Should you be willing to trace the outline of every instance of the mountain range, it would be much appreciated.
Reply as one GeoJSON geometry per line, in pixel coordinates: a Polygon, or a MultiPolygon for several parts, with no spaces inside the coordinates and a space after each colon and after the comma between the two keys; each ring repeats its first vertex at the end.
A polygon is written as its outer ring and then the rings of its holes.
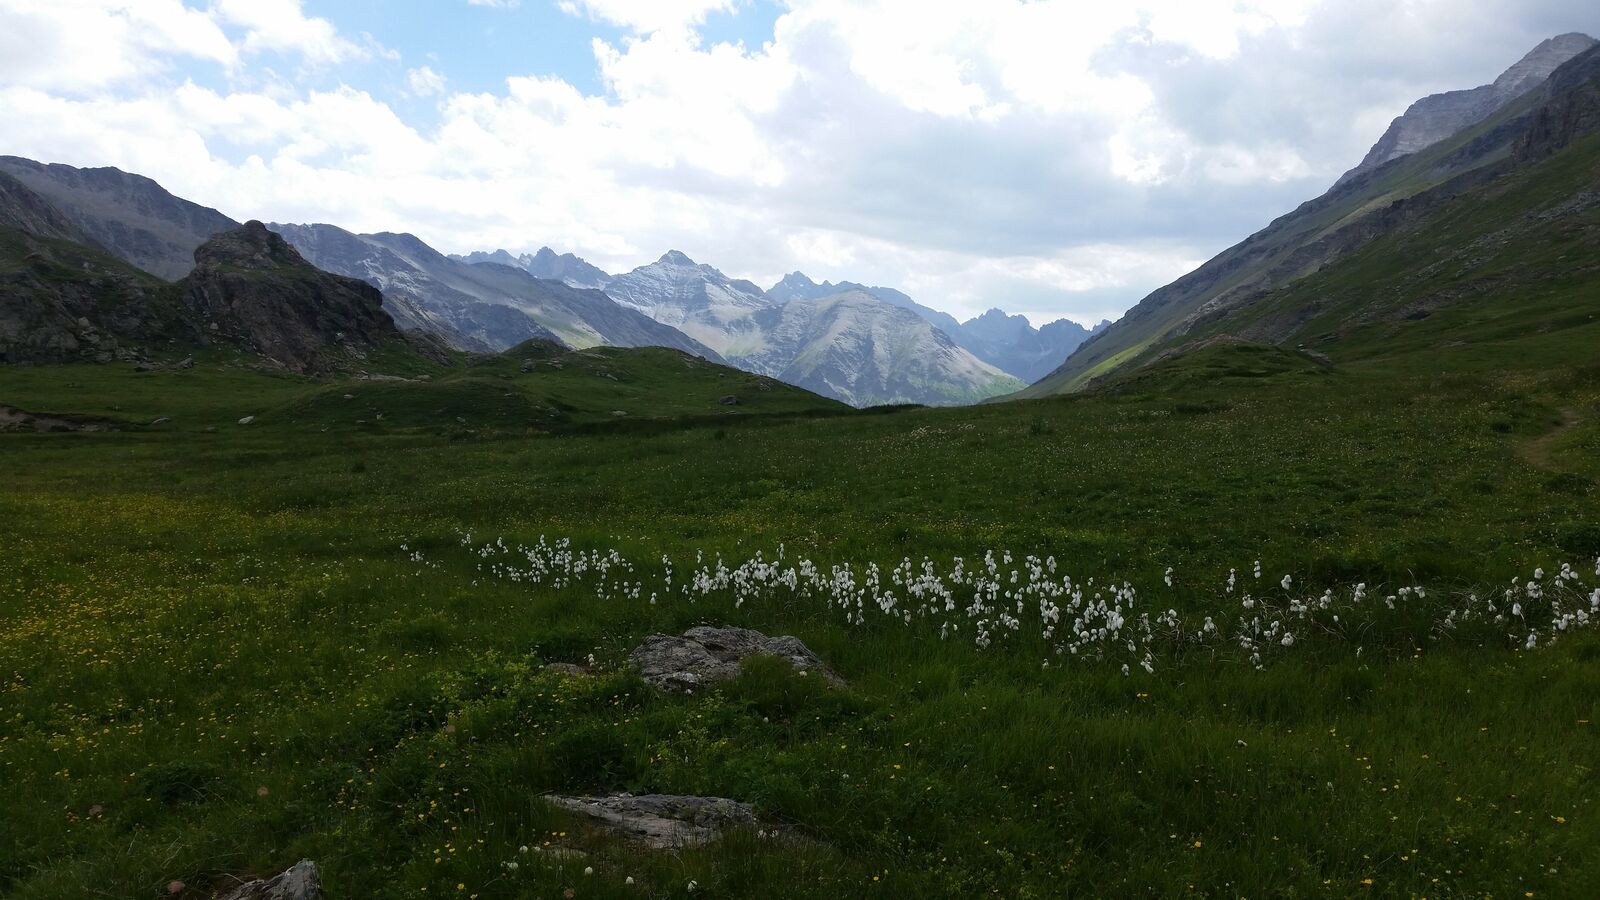
{"type": "Polygon", "coordinates": [[[1299,207],[1182,278],[1148,296],[1116,323],[1085,343],[1054,371],[1016,396],[1027,398],[1070,392],[1128,377],[1131,372],[1221,342],[1287,347],[1331,363],[1418,341],[1434,352],[1458,346],[1513,318],[1518,330],[1568,328],[1575,320],[1570,301],[1554,303],[1563,285],[1591,271],[1599,249],[1600,159],[1600,49],[1591,38],[1571,34],[1545,43],[1495,82],[1502,87],[1473,94],[1494,107],[1448,135],[1429,130],[1444,120],[1401,117],[1359,167],[1322,196],[1299,207]],[[1426,145],[1389,159],[1397,149],[1426,145]]]}
{"type": "MultiPolygon", "coordinates": [[[[553,340],[571,348],[662,346],[799,384],[853,404],[971,402],[1009,393],[1023,386],[1015,374],[1031,375],[1027,359],[1041,355],[1064,358],[1078,336],[1062,328],[1067,343],[1050,344],[1024,325],[1015,340],[967,332],[953,317],[922,306],[896,290],[848,284],[818,286],[806,279],[805,297],[773,295],[673,252],[628,274],[613,276],[571,254],[546,249],[516,257],[503,251],[452,257],[438,252],[411,234],[358,234],[333,226],[274,223],[267,226],[296,249],[303,261],[326,272],[363,281],[382,292],[382,307],[398,328],[468,352],[497,352],[532,339],[553,340]]],[[[148,178],[111,168],[87,169],[0,156],[0,190],[10,224],[36,239],[46,237],[89,247],[153,277],[154,281],[129,280],[127,268],[115,270],[128,285],[178,281],[192,274],[196,251],[213,237],[243,227],[222,213],[174,196],[148,178]]],[[[103,256],[86,268],[110,278],[103,256]]]]}
{"type": "Polygon", "coordinates": [[[599,291],[576,289],[562,282],[535,278],[521,268],[496,264],[473,265],[441,254],[413,235],[388,233],[357,235],[334,226],[272,224],[272,228],[301,250],[312,263],[329,271],[366,280],[384,292],[394,315],[406,327],[436,332],[461,349],[499,351],[536,337],[558,341],[577,350],[597,346],[663,346],[720,361],[714,352],[680,332],[618,304],[599,291]]]}
{"type": "Polygon", "coordinates": [[[358,365],[368,352],[392,344],[441,359],[444,348],[493,353],[535,339],[573,348],[661,346],[725,363],[860,406],[900,403],[961,404],[1003,396],[1034,397],[1085,389],[1219,342],[1286,347],[1331,365],[1376,341],[1435,334],[1443,347],[1508,310],[1486,301],[1518,291],[1524,318],[1548,317],[1541,327],[1562,327],[1559,311],[1537,305],[1556,277],[1527,264],[1557,251],[1548,271],[1571,274],[1573,258],[1592,258],[1600,119],[1600,44],[1576,33],[1547,40],[1489,85],[1427,98],[1413,105],[1333,188],[1144,300],[1119,321],[1087,330],[1066,319],[1040,327],[997,309],[963,322],[891,288],[816,281],[796,271],[766,290],[674,251],[627,273],[612,275],[569,253],[444,255],[408,233],[356,234],[331,225],[239,224],[217,211],[172,195],[147,178],[113,169],[83,169],[0,156],[0,231],[8,303],[0,317],[0,356],[11,362],[143,359],[167,345],[228,346],[292,371],[317,372],[358,365]]]}

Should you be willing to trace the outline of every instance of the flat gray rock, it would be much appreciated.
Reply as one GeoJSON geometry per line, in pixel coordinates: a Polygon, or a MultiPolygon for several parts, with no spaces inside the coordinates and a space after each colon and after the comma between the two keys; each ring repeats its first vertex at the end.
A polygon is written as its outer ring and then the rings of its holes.
{"type": "Polygon", "coordinates": [[[319,873],[315,863],[309,860],[302,860],[288,870],[271,879],[259,879],[248,882],[221,896],[218,900],[321,900],[322,896],[319,873]]]}
{"type": "Polygon", "coordinates": [[[720,838],[727,830],[740,827],[757,827],[758,821],[749,804],[723,798],[667,795],[634,795],[624,794],[599,797],[574,797],[547,795],[547,801],[558,807],[585,817],[602,829],[649,848],[661,850],[704,845],[720,838]]]}
{"type": "Polygon", "coordinates": [[[745,658],[762,655],[783,658],[803,674],[818,676],[834,686],[844,683],[805,644],[791,636],[770,637],[754,630],[733,627],[699,626],[688,630],[681,636],[651,635],[630,654],[630,660],[647,683],[667,691],[691,691],[696,688],[737,677],[741,671],[740,663],[745,658]]]}

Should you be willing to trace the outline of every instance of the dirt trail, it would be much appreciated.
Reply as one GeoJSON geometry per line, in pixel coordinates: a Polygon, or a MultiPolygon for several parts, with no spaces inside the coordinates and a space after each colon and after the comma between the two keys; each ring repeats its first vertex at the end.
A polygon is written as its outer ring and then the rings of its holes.
{"type": "Polygon", "coordinates": [[[1552,471],[1558,471],[1552,456],[1552,449],[1558,441],[1586,419],[1581,412],[1571,408],[1563,408],[1561,412],[1561,421],[1555,428],[1545,434],[1521,443],[1516,449],[1516,453],[1519,458],[1533,466],[1552,471]]]}
{"type": "Polygon", "coordinates": [[[67,417],[44,414],[32,414],[16,408],[0,404],[0,432],[13,431],[59,432],[98,431],[108,430],[113,426],[109,421],[82,417],[67,417]]]}

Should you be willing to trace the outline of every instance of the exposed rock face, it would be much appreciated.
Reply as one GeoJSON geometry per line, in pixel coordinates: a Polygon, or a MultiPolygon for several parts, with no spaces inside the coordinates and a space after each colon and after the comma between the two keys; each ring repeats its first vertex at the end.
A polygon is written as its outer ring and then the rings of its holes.
{"type": "Polygon", "coordinates": [[[743,628],[700,626],[687,630],[683,636],[651,635],[630,654],[630,660],[645,681],[661,689],[671,691],[691,691],[699,687],[739,677],[742,659],[760,655],[774,656],[786,660],[798,670],[836,685],[844,683],[805,645],[793,636],[770,637],[759,632],[743,628]]]}
{"type": "Polygon", "coordinates": [[[365,282],[324,272],[307,263],[296,250],[262,224],[253,221],[238,229],[217,235],[195,251],[195,270],[180,283],[183,304],[211,336],[244,347],[295,372],[324,372],[350,367],[379,345],[398,342],[402,339],[390,316],[381,309],[382,293],[365,282]]]}
{"type": "Polygon", "coordinates": [[[274,878],[250,881],[222,895],[218,900],[321,900],[322,894],[319,872],[315,863],[309,860],[303,860],[274,878]]]}
{"type": "Polygon", "coordinates": [[[410,234],[357,235],[329,225],[275,225],[270,226],[321,268],[365,281],[381,289],[398,320],[407,326],[438,333],[463,350],[501,351],[531,339],[554,340],[579,349],[602,345],[629,347],[664,346],[719,361],[717,354],[673,328],[620,305],[599,291],[577,289],[557,281],[538,279],[519,268],[491,262],[475,264],[445,256],[410,234]]]}
{"type": "Polygon", "coordinates": [[[55,207],[97,245],[137,267],[167,280],[177,280],[193,269],[193,251],[213,235],[239,226],[222,213],[173,196],[153,180],[111,168],[82,169],[60,164],[47,165],[17,157],[0,157],[0,171],[16,178],[55,207]]]}
{"type": "MultiPolygon", "coordinates": [[[[42,238],[17,229],[0,226],[0,363],[48,364],[139,359],[151,346],[175,338],[198,339],[200,335],[186,324],[175,302],[173,287],[107,254],[70,241],[42,238]]],[[[12,222],[24,218],[13,213],[12,222]]]]}
{"type": "Polygon", "coordinates": [[[1491,84],[1471,89],[1429,96],[1413,104],[1405,114],[1395,120],[1359,166],[1341,178],[1341,183],[1394,159],[1419,151],[1448,138],[1481,121],[1543,84],[1558,67],[1595,47],[1598,42],[1586,35],[1573,33],[1559,36],[1543,42],[1491,84]]]}
{"type": "Polygon", "coordinates": [[[549,802],[563,809],[584,816],[603,829],[651,849],[664,850],[705,845],[719,839],[729,829],[757,827],[758,820],[752,808],[747,804],[723,798],[690,796],[621,794],[607,797],[581,797],[547,796],[549,802]]]}

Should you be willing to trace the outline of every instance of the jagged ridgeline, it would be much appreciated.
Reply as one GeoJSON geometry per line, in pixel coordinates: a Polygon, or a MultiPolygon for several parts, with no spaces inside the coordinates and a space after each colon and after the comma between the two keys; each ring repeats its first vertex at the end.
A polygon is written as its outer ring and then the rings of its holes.
{"type": "Polygon", "coordinates": [[[1523,340],[1550,347],[1568,330],[1591,323],[1600,311],[1600,273],[1593,264],[1600,240],[1600,47],[1582,35],[1548,41],[1494,84],[1454,99],[1429,98],[1399,119],[1365,162],[1325,195],[1313,200],[1141,302],[1119,322],[1087,342],[1059,368],[1018,396],[1033,397],[1076,391],[1149,365],[1221,343],[1284,347],[1326,364],[1523,340]],[[1434,112],[1440,107],[1458,110],[1455,118],[1442,119],[1434,112]]]}

